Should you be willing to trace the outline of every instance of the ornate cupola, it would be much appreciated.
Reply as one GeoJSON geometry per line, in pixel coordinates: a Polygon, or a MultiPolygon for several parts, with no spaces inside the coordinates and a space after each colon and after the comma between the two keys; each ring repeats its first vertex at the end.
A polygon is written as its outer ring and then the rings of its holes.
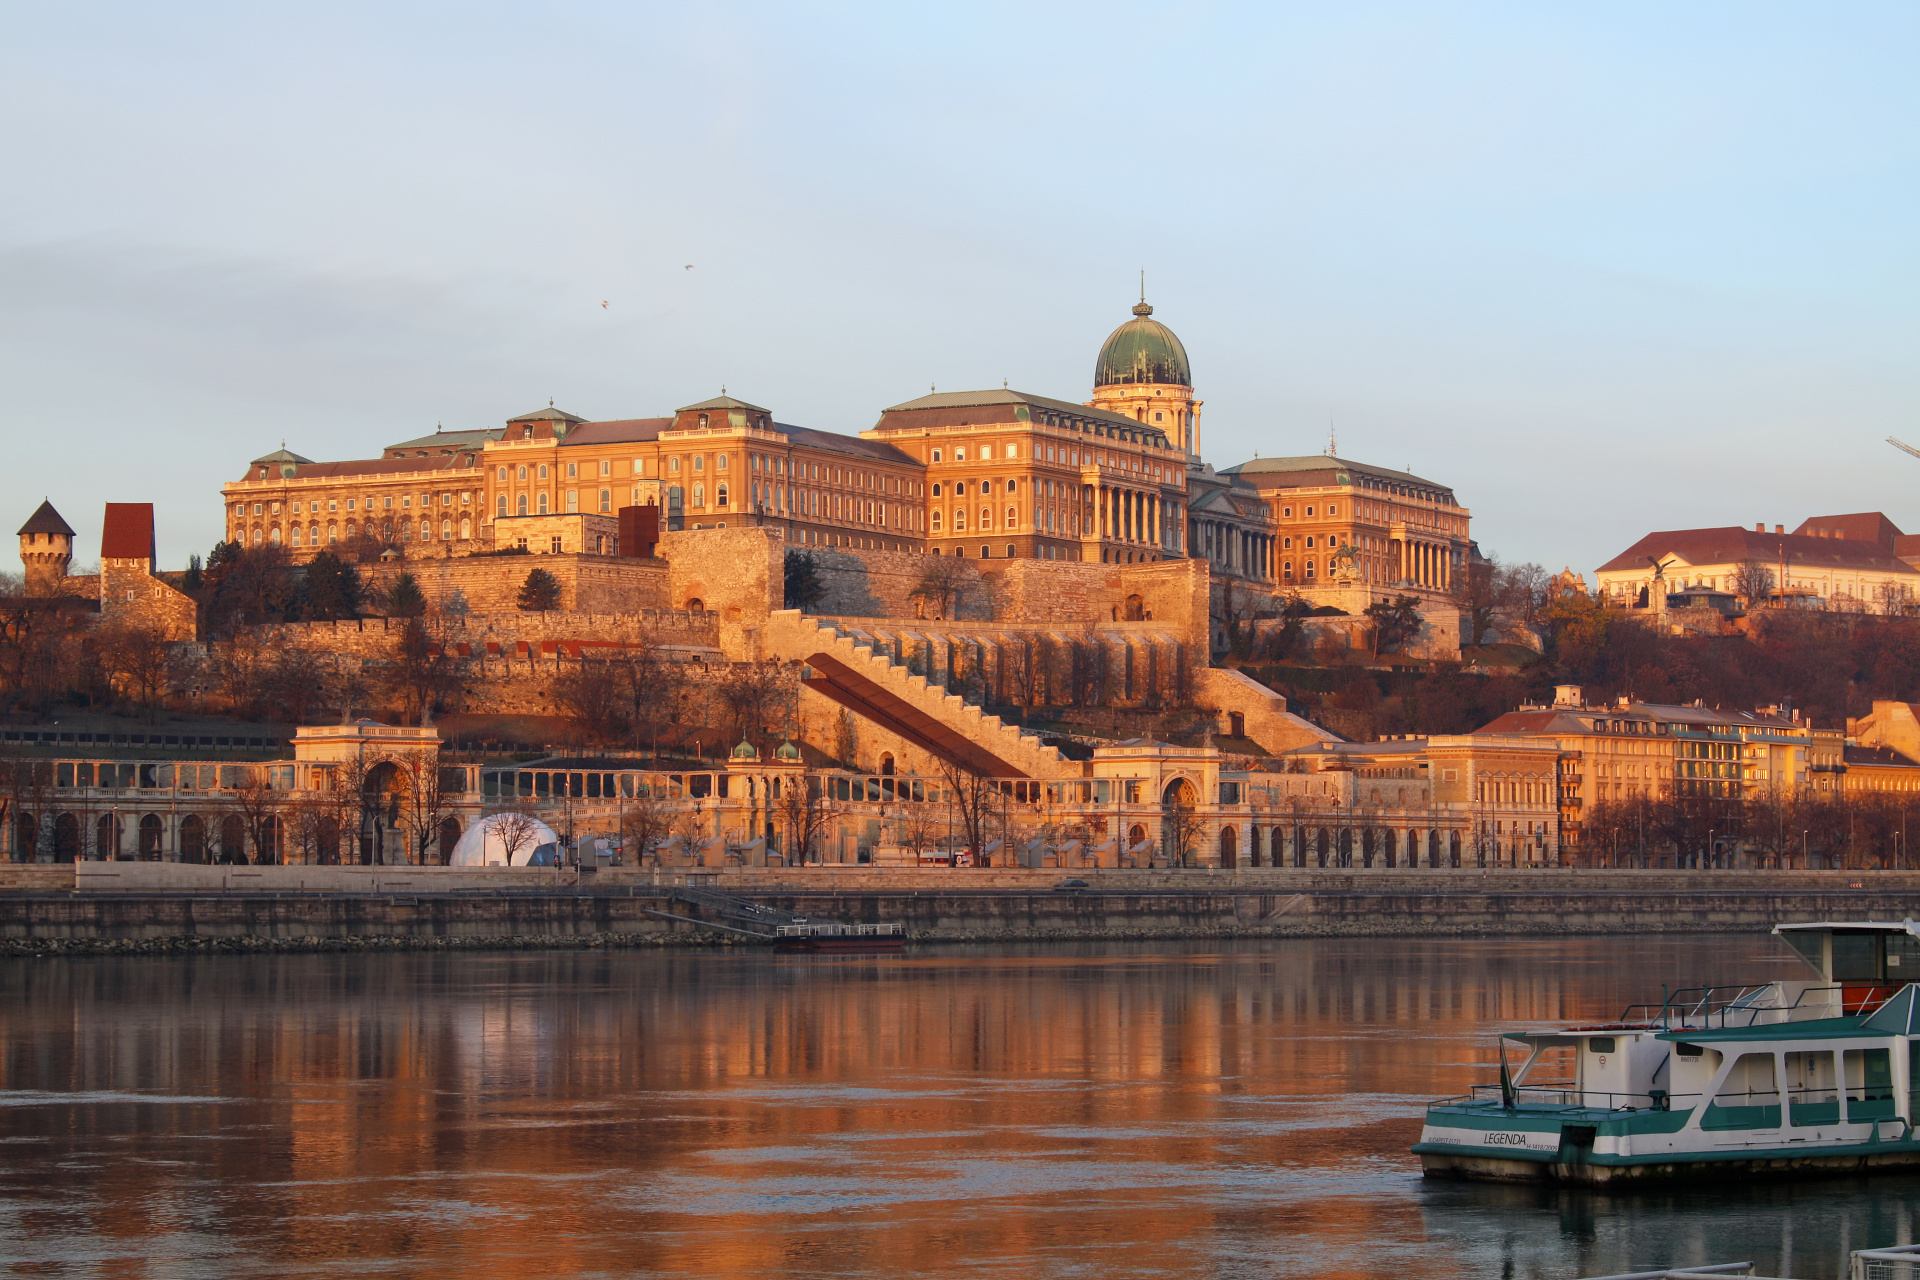
{"type": "Polygon", "coordinates": [[[1098,356],[1091,406],[1132,418],[1164,433],[1191,456],[1198,453],[1198,416],[1201,403],[1194,396],[1188,356],[1179,338],[1165,325],[1151,318],[1153,310],[1142,294],[1142,300],[1132,309],[1134,318],[1115,329],[1106,340],[1098,356]]]}

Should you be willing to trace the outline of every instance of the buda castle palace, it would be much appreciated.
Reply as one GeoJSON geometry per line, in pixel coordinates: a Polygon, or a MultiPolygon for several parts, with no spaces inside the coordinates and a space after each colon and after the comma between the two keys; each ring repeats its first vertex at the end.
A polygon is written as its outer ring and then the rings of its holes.
{"type": "Polygon", "coordinates": [[[794,547],[1125,564],[1204,558],[1217,581],[1237,581],[1258,592],[1315,596],[1328,589],[1410,590],[1439,604],[1463,571],[1469,551],[1469,515],[1449,487],[1410,474],[1324,455],[1260,458],[1218,471],[1199,458],[1201,410],[1184,345],[1143,300],[1099,349],[1091,398],[1082,404],[1004,389],[930,394],[884,409],[873,427],[854,436],[784,424],[768,409],[725,394],[658,417],[589,421],[549,405],[488,429],[445,431],[389,445],[378,458],[320,463],[284,448],[255,459],[224,491],[226,540],[249,546],[282,544],[298,563],[337,543],[371,538],[403,557],[464,555],[505,549],[610,556],[651,554],[651,532],[763,525],[794,547]]]}

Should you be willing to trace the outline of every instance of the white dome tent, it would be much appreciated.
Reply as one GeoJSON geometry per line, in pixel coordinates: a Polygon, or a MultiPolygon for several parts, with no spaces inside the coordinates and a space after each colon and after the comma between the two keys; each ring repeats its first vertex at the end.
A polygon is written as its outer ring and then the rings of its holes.
{"type": "Polygon", "coordinates": [[[451,854],[449,865],[459,867],[520,866],[555,866],[559,840],[557,833],[545,823],[518,813],[498,813],[487,816],[472,824],[460,837],[451,854]],[[509,833],[515,823],[523,825],[524,834],[509,859],[507,841],[503,836],[503,824],[509,833]]]}

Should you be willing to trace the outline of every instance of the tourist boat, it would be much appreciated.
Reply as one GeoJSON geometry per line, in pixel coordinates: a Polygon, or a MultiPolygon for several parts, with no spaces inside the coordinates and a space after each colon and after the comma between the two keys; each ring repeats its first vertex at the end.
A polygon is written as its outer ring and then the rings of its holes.
{"type": "Polygon", "coordinates": [[[1416,1153],[1427,1176],[1594,1185],[1775,1175],[1850,1174],[1920,1167],[1913,1108],[1920,1085],[1920,1007],[1920,923],[1849,922],[1779,925],[1773,930],[1818,976],[1812,980],[1782,980],[1760,986],[1692,988],[1670,994],[1658,1005],[1633,1006],[1617,1022],[1505,1033],[1501,1040],[1500,1082],[1430,1104],[1416,1153]],[[1516,1072],[1506,1062],[1509,1041],[1526,1050],[1516,1072]],[[1538,1080],[1557,1065],[1562,1080],[1538,1080]]]}

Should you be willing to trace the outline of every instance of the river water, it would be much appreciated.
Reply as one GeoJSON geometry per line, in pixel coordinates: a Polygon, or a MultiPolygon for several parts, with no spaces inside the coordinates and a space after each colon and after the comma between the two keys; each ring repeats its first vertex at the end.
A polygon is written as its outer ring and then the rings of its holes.
{"type": "Polygon", "coordinates": [[[1916,1240],[1920,1178],[1607,1195],[1423,1182],[1410,1155],[1424,1101],[1488,1080],[1494,1031],[1536,1020],[1611,1017],[1661,984],[1761,980],[1796,972],[1768,938],[1705,939],[1355,940],[1054,945],[930,949],[894,958],[779,957],[763,953],[556,952],[10,960],[0,963],[0,1260],[13,1274],[120,1277],[451,1276],[1379,1277],[1574,1277],[1662,1265],[1752,1259],[1769,1275],[1838,1276],[1846,1249],[1916,1240]]]}

